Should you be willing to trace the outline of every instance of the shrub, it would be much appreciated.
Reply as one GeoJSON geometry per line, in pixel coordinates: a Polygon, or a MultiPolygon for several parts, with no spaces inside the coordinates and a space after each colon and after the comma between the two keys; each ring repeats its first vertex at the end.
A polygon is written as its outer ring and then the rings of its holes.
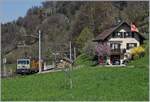
{"type": "Polygon", "coordinates": [[[92,58],[86,54],[84,53],[83,53],[76,58],[78,59],[76,59],[74,64],[77,65],[90,65],[91,63],[92,58]]]}
{"type": "Polygon", "coordinates": [[[133,57],[133,59],[138,59],[136,58],[143,57],[144,56],[145,50],[144,48],[140,46],[141,47],[136,47],[131,49],[131,54],[133,57]]]}

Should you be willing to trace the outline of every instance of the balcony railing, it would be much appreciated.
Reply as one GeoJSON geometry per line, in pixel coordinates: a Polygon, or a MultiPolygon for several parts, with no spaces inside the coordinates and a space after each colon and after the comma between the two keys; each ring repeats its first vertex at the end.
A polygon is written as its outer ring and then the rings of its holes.
{"type": "Polygon", "coordinates": [[[111,53],[119,53],[117,54],[121,53],[125,53],[127,51],[124,49],[111,49],[111,53]]]}

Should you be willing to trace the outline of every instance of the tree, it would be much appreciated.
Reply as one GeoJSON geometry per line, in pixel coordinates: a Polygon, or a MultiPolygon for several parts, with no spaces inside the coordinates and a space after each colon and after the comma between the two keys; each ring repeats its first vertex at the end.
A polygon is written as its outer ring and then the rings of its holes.
{"type": "Polygon", "coordinates": [[[99,43],[96,47],[96,52],[98,56],[106,56],[104,55],[109,56],[111,51],[111,50],[110,46],[106,43],[99,43]]]}
{"type": "Polygon", "coordinates": [[[80,46],[78,47],[82,49],[87,41],[90,40],[92,40],[93,36],[93,33],[90,28],[86,27],[81,31],[81,32],[79,36],[76,41],[76,43],[80,46]]]}
{"type": "Polygon", "coordinates": [[[95,54],[95,52],[96,42],[93,42],[91,40],[87,41],[87,42],[83,48],[83,52],[89,56],[93,57],[95,54]]]}
{"type": "Polygon", "coordinates": [[[111,50],[110,46],[106,43],[102,42],[103,43],[99,43],[96,47],[96,53],[98,57],[99,63],[103,63],[101,64],[106,63],[108,62],[106,62],[108,57],[110,54],[111,50]]]}

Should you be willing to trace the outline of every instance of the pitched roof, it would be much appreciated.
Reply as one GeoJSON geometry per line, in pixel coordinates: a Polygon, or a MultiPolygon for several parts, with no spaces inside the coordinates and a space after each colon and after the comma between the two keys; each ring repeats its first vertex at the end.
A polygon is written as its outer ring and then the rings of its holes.
{"type": "MultiPolygon", "coordinates": [[[[96,37],[93,41],[102,41],[106,39],[111,33],[112,35],[112,31],[113,32],[117,29],[122,25],[125,24],[130,27],[130,25],[126,22],[122,22],[118,25],[105,30],[96,37]]],[[[136,33],[138,34],[144,39],[146,38],[138,32],[136,33]]]]}

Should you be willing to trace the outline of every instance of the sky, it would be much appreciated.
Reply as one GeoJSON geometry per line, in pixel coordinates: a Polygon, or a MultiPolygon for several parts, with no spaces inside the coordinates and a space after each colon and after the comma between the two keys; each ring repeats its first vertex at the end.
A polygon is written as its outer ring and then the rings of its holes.
{"type": "Polygon", "coordinates": [[[43,5],[40,3],[45,0],[0,0],[0,22],[2,23],[6,23],[14,20],[18,20],[16,19],[21,16],[22,17],[24,17],[25,16],[28,9],[33,7],[34,6],[39,6],[43,5]]]}

